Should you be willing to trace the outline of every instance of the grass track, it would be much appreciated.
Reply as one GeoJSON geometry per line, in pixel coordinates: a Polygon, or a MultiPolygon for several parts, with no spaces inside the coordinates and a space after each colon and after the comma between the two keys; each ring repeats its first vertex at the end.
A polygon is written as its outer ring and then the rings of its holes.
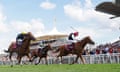
{"type": "Polygon", "coordinates": [[[71,65],[65,64],[57,65],[59,64],[52,64],[50,65],[36,65],[38,66],[32,65],[25,65],[19,66],[21,65],[16,65],[12,67],[11,67],[7,65],[3,65],[5,66],[1,65],[0,68],[0,72],[120,72],[120,64],[88,64],[84,65],[78,64],[71,65]]]}

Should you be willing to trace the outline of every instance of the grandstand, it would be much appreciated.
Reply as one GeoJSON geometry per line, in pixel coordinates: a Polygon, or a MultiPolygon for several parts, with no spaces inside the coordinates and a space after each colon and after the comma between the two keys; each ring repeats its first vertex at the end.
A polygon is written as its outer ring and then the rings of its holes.
{"type": "Polygon", "coordinates": [[[39,48],[39,43],[40,41],[44,41],[45,44],[50,43],[51,43],[52,47],[55,47],[55,45],[59,45],[60,44],[64,42],[62,41],[66,41],[68,36],[67,34],[62,33],[58,32],[58,31],[55,26],[52,31],[51,30],[48,34],[41,36],[37,37],[37,40],[36,41],[32,41],[31,45],[31,49],[35,48],[39,48]],[[54,44],[52,44],[53,42],[54,44]],[[55,42],[56,43],[54,43],[54,42],[55,42]]]}
{"type": "Polygon", "coordinates": [[[67,40],[68,36],[67,34],[59,32],[56,27],[56,18],[54,18],[53,24],[54,26],[52,30],[48,33],[42,36],[37,37],[37,40],[32,42],[31,45],[30,49],[31,47],[31,49],[35,48],[39,48],[39,43],[40,41],[44,41],[44,44],[50,43],[52,47],[56,47],[57,44],[57,46],[62,45],[60,44],[67,40]]]}

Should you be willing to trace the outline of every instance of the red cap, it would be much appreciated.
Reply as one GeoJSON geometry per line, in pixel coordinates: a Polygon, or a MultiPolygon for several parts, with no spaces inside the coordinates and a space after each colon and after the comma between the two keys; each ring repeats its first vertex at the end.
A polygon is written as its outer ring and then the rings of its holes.
{"type": "Polygon", "coordinates": [[[79,32],[74,32],[74,35],[75,37],[79,35],[79,32]]]}

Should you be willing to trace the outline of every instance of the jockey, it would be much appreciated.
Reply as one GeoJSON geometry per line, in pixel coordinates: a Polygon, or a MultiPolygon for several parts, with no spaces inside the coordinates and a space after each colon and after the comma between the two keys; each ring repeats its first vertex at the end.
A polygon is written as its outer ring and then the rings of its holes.
{"type": "Polygon", "coordinates": [[[46,41],[42,40],[39,42],[39,45],[41,49],[45,47],[45,46],[44,42],[46,41]]]}
{"type": "MultiPolygon", "coordinates": [[[[79,32],[73,32],[75,33],[70,33],[70,36],[69,34],[68,39],[70,46],[72,45],[72,46],[76,45],[74,43],[78,40],[76,38],[79,34],[79,32]]],[[[73,47],[68,47],[71,48],[73,47]]]]}
{"type": "Polygon", "coordinates": [[[43,54],[45,54],[45,49],[44,49],[46,45],[45,42],[45,40],[41,40],[39,43],[40,48],[39,51],[43,54]]]}
{"type": "Polygon", "coordinates": [[[20,46],[21,46],[22,42],[24,39],[27,33],[25,32],[21,32],[23,33],[18,34],[16,38],[16,43],[17,47],[20,46]]]}
{"type": "Polygon", "coordinates": [[[70,33],[69,37],[68,35],[68,40],[72,41],[73,42],[77,41],[76,40],[75,38],[79,35],[79,32],[73,32],[75,33],[70,33]]]}

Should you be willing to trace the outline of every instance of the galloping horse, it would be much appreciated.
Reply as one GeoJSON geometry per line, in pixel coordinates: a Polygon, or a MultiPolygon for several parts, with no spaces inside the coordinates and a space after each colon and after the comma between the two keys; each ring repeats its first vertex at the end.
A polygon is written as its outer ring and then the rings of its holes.
{"type": "Polygon", "coordinates": [[[81,60],[84,65],[85,63],[85,62],[82,56],[82,52],[84,51],[84,46],[85,48],[86,44],[95,44],[94,41],[93,42],[89,36],[88,36],[84,38],[80,41],[78,41],[75,43],[73,48],[72,51],[68,50],[67,46],[65,45],[60,46],[56,51],[55,53],[58,52],[60,52],[58,56],[57,54],[57,58],[60,57],[61,59],[61,64],[62,62],[62,56],[65,56],[69,54],[74,54],[78,56],[76,57],[75,61],[72,62],[72,64],[76,63],[79,57],[80,57],[81,60]]]}
{"type": "Polygon", "coordinates": [[[26,35],[23,41],[21,46],[14,48],[11,46],[9,46],[8,50],[5,50],[5,52],[10,53],[9,58],[12,62],[12,60],[11,57],[14,52],[17,53],[18,64],[20,64],[21,60],[21,59],[23,56],[27,56],[31,62],[31,57],[29,56],[30,50],[29,48],[31,40],[36,40],[34,36],[30,33],[26,34],[26,35]]]}
{"type": "Polygon", "coordinates": [[[39,57],[39,59],[38,63],[34,64],[36,65],[39,64],[42,58],[45,58],[46,64],[48,64],[47,59],[47,54],[48,56],[47,52],[50,50],[52,50],[51,46],[50,45],[49,43],[48,45],[46,45],[43,49],[37,48],[39,49],[33,49],[31,50],[31,54],[32,62],[35,58],[39,57]]]}

